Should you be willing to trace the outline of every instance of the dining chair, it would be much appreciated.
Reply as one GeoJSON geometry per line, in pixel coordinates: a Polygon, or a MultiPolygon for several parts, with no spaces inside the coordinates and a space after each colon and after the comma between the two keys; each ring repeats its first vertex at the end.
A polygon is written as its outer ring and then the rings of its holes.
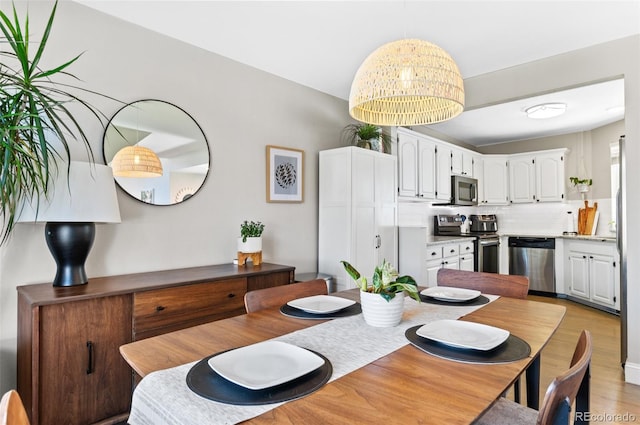
{"type": "Polygon", "coordinates": [[[478,290],[483,293],[515,298],[525,299],[528,293],[529,285],[529,279],[525,276],[469,271],[443,268],[438,271],[437,278],[437,282],[438,286],[445,286],[461,288],[478,290]]]}
{"type": "Polygon", "coordinates": [[[313,280],[255,290],[247,292],[244,297],[245,308],[247,313],[255,312],[270,307],[278,307],[292,300],[299,298],[316,295],[328,295],[327,282],[323,278],[313,280]]]}
{"type": "Polygon", "coordinates": [[[0,425],[29,425],[29,420],[25,409],[19,394],[14,390],[10,390],[4,394],[0,402],[0,425]]]}
{"type": "MultiPolygon", "coordinates": [[[[529,286],[529,279],[525,276],[469,271],[443,268],[438,271],[437,278],[437,282],[438,286],[445,286],[478,290],[483,293],[515,298],[524,299],[527,297],[529,286]]],[[[514,382],[514,400],[520,403],[520,378],[514,382]]]]}
{"type": "Polygon", "coordinates": [[[525,424],[548,425],[566,425],[570,423],[571,411],[572,407],[576,402],[576,407],[574,415],[574,423],[580,423],[587,422],[584,416],[588,410],[589,386],[589,368],[592,352],[592,339],[589,331],[583,330],[579,338],[570,364],[570,368],[555,378],[548,387],[540,409],[537,411],[502,397],[485,413],[474,424],[479,425],[516,425],[525,424]]]}

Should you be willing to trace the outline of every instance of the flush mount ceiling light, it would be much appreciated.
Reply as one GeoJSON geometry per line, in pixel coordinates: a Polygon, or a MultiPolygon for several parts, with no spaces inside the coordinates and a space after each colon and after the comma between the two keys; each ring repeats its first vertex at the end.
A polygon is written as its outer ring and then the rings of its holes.
{"type": "Polygon", "coordinates": [[[356,73],[351,88],[349,100],[349,113],[355,119],[366,123],[383,126],[400,126],[430,124],[446,121],[460,114],[464,108],[464,93],[463,80],[456,64],[448,53],[432,43],[415,39],[403,39],[383,45],[370,54],[364,61],[356,73]]]}
{"type": "Polygon", "coordinates": [[[111,165],[113,169],[114,176],[123,177],[157,177],[162,176],[163,172],[162,165],[159,158],[155,152],[148,148],[135,145],[137,146],[128,146],[119,150],[114,157],[111,165]]]}
{"type": "Polygon", "coordinates": [[[563,103],[546,103],[527,108],[525,111],[528,117],[534,119],[545,119],[555,117],[563,114],[566,110],[567,105],[563,103]]]}

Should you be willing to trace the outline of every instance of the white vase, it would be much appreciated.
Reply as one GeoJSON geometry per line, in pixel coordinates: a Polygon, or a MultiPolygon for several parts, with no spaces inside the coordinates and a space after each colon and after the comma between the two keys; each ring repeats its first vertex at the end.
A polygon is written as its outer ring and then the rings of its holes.
{"type": "Polygon", "coordinates": [[[360,294],[362,311],[366,323],[374,327],[392,327],[397,325],[401,322],[404,308],[404,292],[397,293],[395,297],[389,301],[383,298],[380,294],[361,291],[360,294]]]}
{"type": "Polygon", "coordinates": [[[237,246],[237,251],[244,253],[254,253],[262,251],[262,237],[247,237],[246,242],[243,242],[243,238],[239,236],[237,246]]]}

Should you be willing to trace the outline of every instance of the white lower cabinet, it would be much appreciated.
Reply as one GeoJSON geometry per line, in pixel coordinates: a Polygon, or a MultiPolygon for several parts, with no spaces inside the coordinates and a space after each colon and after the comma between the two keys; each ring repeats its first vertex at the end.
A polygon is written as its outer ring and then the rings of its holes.
{"type": "Polygon", "coordinates": [[[437,273],[442,268],[456,269],[474,271],[474,244],[472,238],[459,239],[447,242],[428,243],[427,228],[413,227],[401,228],[399,230],[399,265],[398,270],[400,275],[411,275],[419,285],[428,287],[437,286],[437,273]]]}
{"type": "Polygon", "coordinates": [[[619,275],[619,257],[614,243],[610,242],[575,240],[565,240],[565,281],[567,294],[579,301],[581,300],[601,306],[616,310],[620,310],[619,299],[620,284],[619,275]]]}

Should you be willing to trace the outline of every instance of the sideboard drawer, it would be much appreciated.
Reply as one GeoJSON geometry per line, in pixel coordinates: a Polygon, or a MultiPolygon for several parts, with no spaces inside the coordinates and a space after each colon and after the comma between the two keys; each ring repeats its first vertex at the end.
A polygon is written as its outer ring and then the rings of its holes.
{"type": "Polygon", "coordinates": [[[140,339],[183,328],[244,313],[244,295],[247,291],[247,278],[240,278],[213,282],[194,284],[176,287],[134,293],[133,321],[134,339],[140,339]]]}

